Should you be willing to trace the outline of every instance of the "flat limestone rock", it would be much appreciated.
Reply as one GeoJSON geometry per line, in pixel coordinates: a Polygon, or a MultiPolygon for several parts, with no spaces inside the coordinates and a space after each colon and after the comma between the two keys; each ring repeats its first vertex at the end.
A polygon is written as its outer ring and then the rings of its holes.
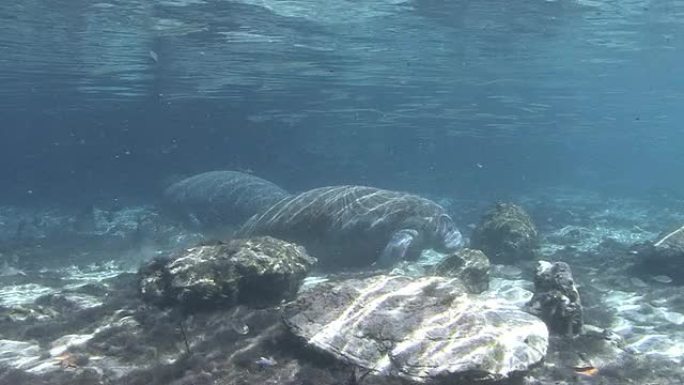
{"type": "Polygon", "coordinates": [[[321,283],[302,292],[296,301],[288,307],[284,319],[285,323],[295,335],[304,339],[309,346],[327,352],[339,360],[370,370],[376,375],[396,377],[420,383],[439,381],[463,383],[506,379],[518,372],[524,372],[544,358],[548,343],[548,329],[541,320],[502,300],[467,294],[459,279],[440,277],[375,276],[370,278],[321,283]]]}
{"type": "Polygon", "coordinates": [[[0,339],[0,372],[5,368],[24,369],[34,365],[41,360],[41,352],[38,344],[24,341],[19,341],[0,339]]]}

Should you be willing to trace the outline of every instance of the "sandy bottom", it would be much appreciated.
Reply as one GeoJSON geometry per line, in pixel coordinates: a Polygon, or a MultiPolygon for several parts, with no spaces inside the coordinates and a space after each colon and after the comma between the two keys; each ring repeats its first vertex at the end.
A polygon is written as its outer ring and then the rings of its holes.
{"type": "MultiPolygon", "coordinates": [[[[122,208],[115,211],[97,210],[85,214],[52,208],[31,209],[0,206],[0,384],[358,384],[364,373],[304,349],[282,326],[278,308],[252,309],[241,307],[194,315],[159,309],[142,303],[137,296],[137,267],[145,260],[198,242],[206,237],[163,218],[152,206],[122,208]]],[[[585,323],[610,331],[614,342],[607,348],[588,339],[552,340],[546,362],[517,380],[525,384],[576,383],[599,384],[681,384],[684,380],[684,290],[672,282],[672,277],[640,274],[631,269],[638,256],[629,252],[630,244],[653,239],[669,226],[684,223],[684,202],[669,202],[655,205],[651,202],[609,199],[584,192],[546,191],[516,201],[529,211],[543,236],[542,255],[546,261],[565,261],[572,267],[585,310],[585,323]]],[[[490,292],[523,305],[531,296],[534,261],[521,261],[513,265],[493,265],[490,292]]],[[[490,202],[441,201],[460,219],[466,235],[490,202]]],[[[372,376],[363,377],[363,384],[387,384],[400,382],[372,376]]],[[[306,286],[327,279],[324,275],[308,277],[306,286]]]]}

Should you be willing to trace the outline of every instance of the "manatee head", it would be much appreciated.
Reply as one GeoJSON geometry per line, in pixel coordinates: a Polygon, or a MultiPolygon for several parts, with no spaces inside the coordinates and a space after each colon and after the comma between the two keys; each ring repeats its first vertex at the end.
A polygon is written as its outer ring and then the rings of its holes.
{"type": "Polygon", "coordinates": [[[414,217],[404,223],[402,229],[412,229],[417,233],[413,236],[412,247],[413,251],[419,253],[424,249],[431,248],[441,252],[446,252],[458,250],[464,247],[464,240],[461,233],[450,216],[444,213],[439,213],[435,215],[427,217],[414,217]]]}
{"type": "Polygon", "coordinates": [[[435,247],[441,251],[454,251],[460,249],[464,246],[464,240],[462,235],[449,215],[445,214],[441,214],[434,219],[434,225],[433,242],[435,243],[435,247]]]}
{"type": "Polygon", "coordinates": [[[460,232],[456,227],[451,217],[445,214],[441,214],[434,217],[411,218],[411,220],[405,222],[403,227],[394,232],[386,246],[377,261],[378,266],[385,267],[389,267],[397,262],[405,259],[414,260],[418,258],[423,249],[432,248],[442,252],[446,252],[458,250],[464,246],[464,241],[460,232]]]}

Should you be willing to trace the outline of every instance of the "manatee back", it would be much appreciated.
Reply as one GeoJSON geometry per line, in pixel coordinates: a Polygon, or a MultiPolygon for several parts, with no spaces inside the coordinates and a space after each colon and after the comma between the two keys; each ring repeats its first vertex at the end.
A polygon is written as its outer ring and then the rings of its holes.
{"type": "Polygon", "coordinates": [[[233,171],[211,171],[189,177],[173,184],[164,191],[163,198],[164,206],[175,214],[191,218],[206,226],[227,225],[235,225],[240,224],[256,213],[264,210],[275,203],[289,195],[285,190],[266,180],[249,174],[233,171]]]}
{"type": "Polygon", "coordinates": [[[363,186],[347,186],[324,187],[311,190],[281,200],[262,213],[256,215],[249,219],[239,232],[241,236],[267,235],[302,244],[323,263],[332,262],[336,265],[367,265],[373,262],[384,248],[395,231],[408,227],[421,231],[429,231],[434,218],[445,211],[442,207],[431,201],[411,194],[363,186]]]}

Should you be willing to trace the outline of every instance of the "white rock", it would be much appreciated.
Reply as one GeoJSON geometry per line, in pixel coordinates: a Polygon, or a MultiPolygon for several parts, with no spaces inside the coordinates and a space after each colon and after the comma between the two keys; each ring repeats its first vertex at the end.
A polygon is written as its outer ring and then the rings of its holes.
{"type": "Polygon", "coordinates": [[[7,367],[17,369],[25,369],[31,367],[40,361],[41,357],[40,347],[36,344],[28,342],[2,339],[0,341],[0,367],[7,367]]]}
{"type": "Polygon", "coordinates": [[[321,283],[313,289],[301,293],[299,298],[289,308],[285,322],[295,334],[305,339],[310,346],[328,352],[341,361],[364,367],[379,375],[398,377],[415,382],[455,379],[467,373],[482,380],[503,380],[513,372],[525,371],[531,366],[541,361],[545,355],[548,341],[548,332],[545,324],[537,318],[520,310],[516,304],[485,296],[467,294],[458,279],[435,277],[374,276],[370,278],[321,283]]]}
{"type": "Polygon", "coordinates": [[[69,347],[76,346],[81,346],[93,338],[93,334],[72,334],[70,335],[65,335],[52,342],[51,346],[52,346],[49,352],[52,357],[59,356],[66,352],[69,347]]]}

